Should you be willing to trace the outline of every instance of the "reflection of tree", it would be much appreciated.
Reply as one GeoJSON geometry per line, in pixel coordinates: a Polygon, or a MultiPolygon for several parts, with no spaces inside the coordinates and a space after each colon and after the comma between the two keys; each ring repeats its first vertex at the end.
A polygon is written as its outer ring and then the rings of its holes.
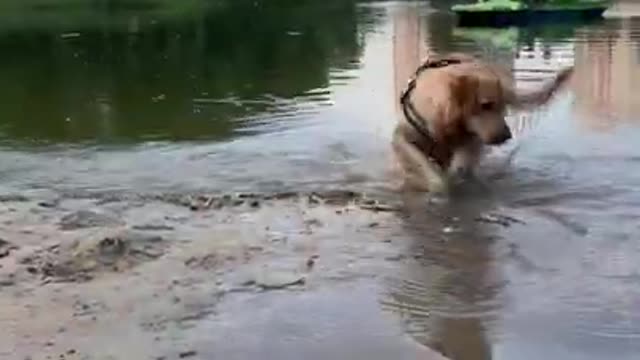
{"type": "Polygon", "coordinates": [[[419,15],[420,7],[416,5],[412,6],[407,5],[402,7],[393,13],[392,17],[393,29],[393,60],[394,82],[394,96],[393,100],[397,114],[401,114],[398,98],[405,87],[408,79],[410,78],[427,54],[429,42],[427,38],[423,20],[419,15]]]}
{"type": "MultiPolygon", "coordinates": [[[[279,1],[273,2],[240,0],[220,4],[200,14],[196,13],[171,21],[142,25],[135,21],[145,11],[130,12],[124,25],[104,27],[100,22],[75,34],[73,25],[67,27],[64,34],[56,27],[49,29],[25,27],[0,34],[0,51],[5,55],[0,60],[0,76],[3,80],[0,90],[0,127],[6,137],[20,139],[29,138],[72,141],[103,136],[111,141],[146,137],[184,139],[226,135],[233,127],[230,120],[276,110],[283,104],[295,107],[294,97],[328,85],[330,67],[350,67],[359,55],[356,12],[352,1],[279,1]]],[[[113,14],[105,13],[102,20],[107,22],[113,14]]]]}
{"type": "Polygon", "coordinates": [[[94,29],[98,26],[111,29],[126,27],[134,17],[137,24],[147,24],[153,21],[163,21],[176,20],[204,10],[213,2],[206,0],[64,0],[2,0],[0,4],[0,32],[29,29],[50,30],[56,29],[62,31],[66,30],[70,27],[77,31],[94,29]]]}
{"type": "Polygon", "coordinates": [[[637,42],[634,31],[640,23],[640,19],[634,18],[619,20],[610,20],[603,26],[584,30],[579,33],[579,39],[576,43],[576,76],[574,76],[574,89],[576,93],[575,106],[582,116],[583,124],[590,128],[598,130],[612,129],[619,123],[623,121],[636,121],[638,112],[640,112],[640,79],[636,70],[637,66],[640,61],[640,54],[632,43],[637,42]]]}

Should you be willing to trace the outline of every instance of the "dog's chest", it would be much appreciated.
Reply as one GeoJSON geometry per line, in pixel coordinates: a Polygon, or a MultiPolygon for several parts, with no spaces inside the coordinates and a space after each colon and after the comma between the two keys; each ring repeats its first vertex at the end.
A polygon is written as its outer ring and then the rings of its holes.
{"type": "Polygon", "coordinates": [[[453,150],[449,147],[443,144],[437,142],[432,139],[422,137],[420,138],[415,137],[409,141],[420,150],[429,160],[434,161],[443,169],[447,169],[451,162],[453,155],[453,150]]]}

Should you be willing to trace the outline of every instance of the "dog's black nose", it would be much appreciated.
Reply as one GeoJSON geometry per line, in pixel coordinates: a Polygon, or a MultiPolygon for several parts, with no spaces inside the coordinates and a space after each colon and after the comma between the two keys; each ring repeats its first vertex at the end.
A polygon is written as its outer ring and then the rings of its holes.
{"type": "Polygon", "coordinates": [[[512,138],[511,130],[507,127],[505,127],[498,135],[494,137],[490,143],[492,145],[497,145],[502,144],[506,142],[512,138]]]}

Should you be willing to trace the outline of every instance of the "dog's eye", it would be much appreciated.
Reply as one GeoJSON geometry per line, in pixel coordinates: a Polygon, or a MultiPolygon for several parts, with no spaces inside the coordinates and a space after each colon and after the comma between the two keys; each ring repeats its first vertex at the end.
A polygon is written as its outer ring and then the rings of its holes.
{"type": "Polygon", "coordinates": [[[495,107],[495,103],[488,101],[481,103],[481,109],[484,111],[490,111],[494,110],[495,107]]]}

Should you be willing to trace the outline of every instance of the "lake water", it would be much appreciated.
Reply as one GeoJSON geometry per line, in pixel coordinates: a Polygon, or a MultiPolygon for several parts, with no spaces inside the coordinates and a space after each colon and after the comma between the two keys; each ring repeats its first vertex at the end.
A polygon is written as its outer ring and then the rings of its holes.
{"type": "Polygon", "coordinates": [[[0,189],[2,193],[48,192],[68,196],[83,194],[128,193],[132,194],[249,191],[265,192],[330,188],[348,188],[395,196],[388,191],[389,139],[398,115],[395,102],[400,87],[427,51],[466,51],[512,68],[520,86],[535,86],[565,65],[575,64],[575,76],[571,86],[544,109],[512,117],[518,134],[512,143],[497,151],[481,174],[490,189],[464,192],[448,203],[411,211],[403,222],[413,250],[422,259],[399,273],[387,274],[390,284],[379,294],[381,307],[403,321],[404,328],[414,339],[455,359],[635,359],[640,351],[640,154],[637,144],[640,134],[640,18],[614,16],[594,23],[497,30],[456,28],[453,17],[426,2],[290,1],[150,2],[122,1],[88,7],[71,0],[58,3],[42,0],[32,7],[14,0],[0,6],[0,189]],[[473,220],[486,210],[497,209],[522,222],[503,228],[473,220]],[[507,173],[498,170],[505,153],[519,146],[507,173]],[[456,220],[467,225],[457,232],[456,220]]]}

